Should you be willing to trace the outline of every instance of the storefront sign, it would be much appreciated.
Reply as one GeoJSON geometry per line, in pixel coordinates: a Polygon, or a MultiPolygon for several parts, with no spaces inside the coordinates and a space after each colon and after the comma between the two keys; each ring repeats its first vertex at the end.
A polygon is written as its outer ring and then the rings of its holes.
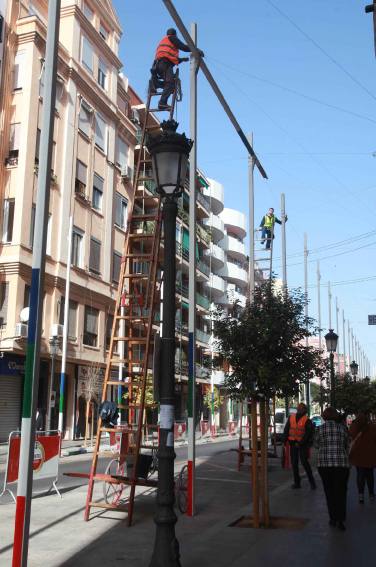
{"type": "Polygon", "coordinates": [[[12,353],[8,353],[0,350],[0,375],[19,375],[24,374],[25,370],[25,357],[19,356],[12,353]]]}

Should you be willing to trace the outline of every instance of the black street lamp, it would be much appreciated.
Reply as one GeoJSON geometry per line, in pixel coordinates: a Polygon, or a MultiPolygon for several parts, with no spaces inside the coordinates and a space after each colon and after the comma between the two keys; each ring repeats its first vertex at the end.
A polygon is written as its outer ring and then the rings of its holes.
{"type": "Polygon", "coordinates": [[[182,193],[186,176],[189,155],[193,142],[184,135],[176,132],[177,122],[170,120],[161,124],[162,132],[148,139],[147,148],[152,158],[153,172],[157,187],[156,190],[161,196],[163,204],[164,258],[163,335],[161,339],[161,373],[159,385],[160,419],[158,458],[157,510],[155,515],[156,533],[153,553],[149,567],[181,567],[179,545],[175,535],[175,526],[177,519],[174,509],[174,460],[176,455],[174,451],[175,337],[176,235],[177,197],[182,193]]]}
{"type": "Polygon", "coordinates": [[[332,407],[336,407],[336,389],[334,369],[334,353],[337,349],[338,335],[332,330],[334,329],[329,329],[329,332],[325,336],[326,346],[327,350],[330,354],[330,402],[332,407]]]}
{"type": "Polygon", "coordinates": [[[354,382],[356,382],[356,380],[358,372],[358,367],[359,367],[355,360],[354,359],[350,365],[350,370],[353,377],[354,382]]]}

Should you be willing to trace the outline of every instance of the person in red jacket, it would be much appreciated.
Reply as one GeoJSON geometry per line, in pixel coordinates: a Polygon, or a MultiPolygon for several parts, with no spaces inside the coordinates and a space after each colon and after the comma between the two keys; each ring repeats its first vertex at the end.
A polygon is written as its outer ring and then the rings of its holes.
{"type": "Polygon", "coordinates": [[[309,461],[309,448],[312,446],[314,437],[314,425],[307,415],[307,407],[304,403],[300,403],[297,408],[297,413],[290,415],[286,423],[284,431],[284,442],[288,441],[290,448],[290,455],[294,478],[294,483],[291,488],[297,489],[301,488],[301,479],[299,471],[299,459],[306,472],[311,488],[316,490],[316,484],[309,461]]]}
{"type": "MultiPolygon", "coordinates": [[[[163,91],[158,106],[159,110],[169,110],[168,100],[169,96],[173,93],[175,84],[174,66],[184,61],[188,61],[188,58],[179,58],[179,50],[186,52],[191,52],[190,47],[178,39],[175,28],[171,28],[167,30],[166,34],[158,44],[152,69],[151,68],[152,77],[153,91],[156,92],[157,88],[163,87],[163,91]]],[[[204,52],[198,49],[199,55],[203,58],[204,52]]]]}

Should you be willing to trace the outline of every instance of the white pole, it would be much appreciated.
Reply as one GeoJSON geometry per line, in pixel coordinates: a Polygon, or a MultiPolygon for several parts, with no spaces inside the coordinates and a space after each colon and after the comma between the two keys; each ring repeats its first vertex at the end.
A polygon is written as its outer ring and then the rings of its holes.
{"type": "MultiPolygon", "coordinates": [[[[340,335],[339,326],[339,312],[338,299],[336,295],[335,301],[336,319],[336,332],[338,336],[340,335]]],[[[337,363],[337,371],[338,375],[340,371],[340,348],[339,344],[340,344],[338,341],[337,363]]]]}
{"type": "Polygon", "coordinates": [[[353,359],[353,354],[351,340],[350,322],[351,321],[347,320],[348,342],[349,354],[349,365],[350,365],[353,359]]]}
{"type": "Polygon", "coordinates": [[[283,192],[281,195],[281,218],[282,224],[281,228],[282,228],[281,234],[282,236],[281,240],[282,246],[282,273],[283,287],[283,291],[286,296],[287,292],[287,267],[286,244],[286,224],[285,201],[285,195],[283,192]]]}
{"type": "MultiPolygon", "coordinates": [[[[304,278],[305,300],[305,317],[308,318],[308,254],[307,237],[307,233],[304,233],[304,278]]],[[[308,416],[310,413],[310,384],[309,379],[310,378],[306,377],[306,403],[308,410],[308,416]]],[[[309,343],[307,336],[305,341],[307,348],[309,343]]],[[[308,329],[308,322],[307,327],[308,329]]]]}
{"type": "Polygon", "coordinates": [[[63,438],[64,399],[66,375],[66,364],[68,340],[69,312],[70,282],[72,248],[73,222],[73,215],[71,215],[69,220],[68,243],[67,263],[66,272],[66,282],[65,291],[64,310],[63,333],[62,357],[61,364],[60,387],[59,412],[58,429],[63,438]]]}
{"type": "Polygon", "coordinates": [[[317,263],[317,285],[318,293],[317,297],[318,307],[318,312],[319,342],[319,347],[321,350],[322,346],[322,339],[321,318],[321,281],[320,264],[318,260],[317,263]]]}
{"type": "Polygon", "coordinates": [[[346,374],[347,370],[347,362],[346,347],[346,343],[345,324],[345,318],[344,311],[342,308],[342,323],[343,343],[343,349],[344,369],[344,375],[346,374]]]}
{"type": "Polygon", "coordinates": [[[328,307],[329,325],[329,329],[332,329],[332,307],[331,303],[332,299],[331,288],[330,281],[328,281],[328,307]]]}
{"type": "MultiPolygon", "coordinates": [[[[255,258],[254,247],[255,233],[254,210],[254,168],[255,164],[253,155],[248,154],[248,178],[249,200],[249,299],[252,303],[255,286],[255,258]]],[[[253,146],[253,132],[248,137],[249,143],[253,146]]]]}
{"type": "MultiPolygon", "coordinates": [[[[195,364],[196,332],[196,181],[197,159],[197,75],[199,67],[199,61],[195,53],[191,53],[190,66],[190,137],[193,141],[193,147],[190,154],[190,189],[189,212],[189,310],[189,379],[188,428],[188,482],[187,505],[187,515],[192,517],[195,513],[195,425],[196,421],[195,392],[196,384],[195,375],[196,371],[195,364]]],[[[197,45],[197,23],[191,23],[191,37],[194,45],[197,45]]]]}

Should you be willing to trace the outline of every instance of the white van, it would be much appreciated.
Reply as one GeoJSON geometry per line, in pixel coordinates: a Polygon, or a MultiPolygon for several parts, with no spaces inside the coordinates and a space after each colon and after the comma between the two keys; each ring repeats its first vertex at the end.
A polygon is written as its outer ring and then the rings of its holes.
{"type": "MultiPolygon", "coordinates": [[[[275,433],[277,442],[281,442],[282,440],[284,430],[287,420],[285,409],[278,408],[280,409],[276,409],[275,416],[275,433]]],[[[271,434],[272,439],[274,440],[274,429],[273,416],[271,416],[271,424],[270,428],[271,434]]],[[[290,407],[289,410],[289,415],[297,412],[296,408],[290,407]]]]}

